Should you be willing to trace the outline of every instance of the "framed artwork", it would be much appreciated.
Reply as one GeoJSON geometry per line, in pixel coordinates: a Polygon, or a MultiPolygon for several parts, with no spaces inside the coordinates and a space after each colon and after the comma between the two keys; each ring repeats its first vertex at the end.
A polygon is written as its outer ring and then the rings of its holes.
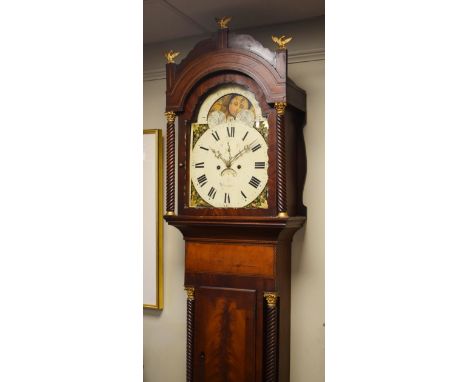
{"type": "Polygon", "coordinates": [[[163,309],[163,154],[162,133],[161,129],[143,130],[143,272],[143,308],[154,309],[163,309]]]}

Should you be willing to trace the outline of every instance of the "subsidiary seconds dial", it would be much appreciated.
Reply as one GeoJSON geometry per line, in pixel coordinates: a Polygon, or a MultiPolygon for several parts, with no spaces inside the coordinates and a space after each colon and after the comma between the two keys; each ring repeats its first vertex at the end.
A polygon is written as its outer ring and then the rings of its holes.
{"type": "Polygon", "coordinates": [[[267,145],[263,137],[254,127],[250,127],[242,121],[233,120],[219,124],[213,128],[209,128],[197,141],[191,152],[191,159],[190,174],[192,185],[204,201],[213,207],[224,208],[239,208],[244,207],[256,199],[266,186],[268,179],[267,171],[268,163],[267,145]]]}

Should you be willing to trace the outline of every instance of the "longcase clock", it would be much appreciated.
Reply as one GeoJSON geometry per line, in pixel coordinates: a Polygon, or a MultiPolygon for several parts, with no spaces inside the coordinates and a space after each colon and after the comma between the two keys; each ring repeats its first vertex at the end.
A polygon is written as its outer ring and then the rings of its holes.
{"type": "Polygon", "coordinates": [[[293,235],[305,222],[306,208],[301,201],[306,172],[304,134],[306,93],[287,77],[287,38],[273,38],[278,46],[274,52],[264,47],[250,36],[230,33],[227,25],[229,18],[218,19],[219,30],[215,38],[202,41],[178,64],[174,62],[177,52],[166,52],[167,89],[166,94],[167,146],[166,221],[182,231],[185,242],[185,288],[187,292],[187,351],[186,360],[187,382],[289,382],[291,242],[293,235]],[[174,147],[178,133],[178,148],[174,147]]]}

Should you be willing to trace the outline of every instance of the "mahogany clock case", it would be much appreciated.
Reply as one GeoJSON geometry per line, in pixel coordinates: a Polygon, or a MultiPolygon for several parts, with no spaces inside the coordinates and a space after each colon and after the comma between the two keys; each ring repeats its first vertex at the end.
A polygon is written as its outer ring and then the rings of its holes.
{"type": "Polygon", "coordinates": [[[302,197],[306,173],[306,158],[303,131],[305,120],[305,92],[287,78],[287,49],[281,48],[274,53],[264,48],[252,38],[231,36],[227,29],[219,29],[217,37],[199,43],[179,65],[167,63],[166,109],[169,114],[167,140],[167,207],[166,221],[182,231],[185,242],[185,286],[187,290],[187,345],[186,358],[187,382],[247,381],[252,382],[289,382],[291,255],[291,241],[294,234],[303,224],[306,218],[306,208],[303,204],[302,197]],[[268,208],[211,208],[189,207],[190,172],[191,126],[196,120],[201,106],[208,96],[221,87],[228,84],[239,86],[254,94],[268,125],[268,157],[268,208]],[[175,207],[175,167],[177,167],[177,211],[175,207]],[[178,157],[175,161],[175,133],[176,129],[178,134],[178,157]],[[175,113],[179,119],[175,129],[175,113]]]}

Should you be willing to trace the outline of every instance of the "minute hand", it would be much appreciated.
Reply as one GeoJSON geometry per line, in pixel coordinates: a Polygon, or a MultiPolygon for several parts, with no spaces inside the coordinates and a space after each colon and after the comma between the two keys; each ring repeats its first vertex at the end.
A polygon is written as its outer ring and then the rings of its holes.
{"type": "Polygon", "coordinates": [[[230,160],[230,162],[231,166],[233,162],[242,156],[242,155],[251,150],[252,146],[258,141],[256,140],[254,140],[254,141],[247,145],[240,151],[230,160]]]}

